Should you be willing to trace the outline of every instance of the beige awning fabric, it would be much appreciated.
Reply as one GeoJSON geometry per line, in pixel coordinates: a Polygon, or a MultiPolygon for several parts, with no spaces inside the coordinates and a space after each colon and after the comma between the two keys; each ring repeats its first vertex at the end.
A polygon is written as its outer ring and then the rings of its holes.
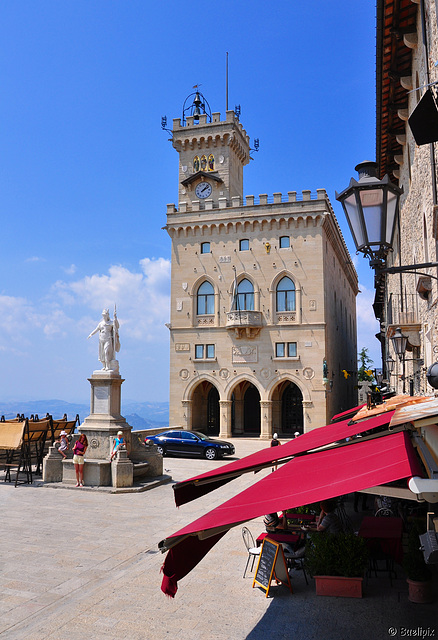
{"type": "Polygon", "coordinates": [[[431,418],[431,423],[438,422],[438,398],[432,397],[427,398],[423,398],[421,402],[413,404],[411,403],[404,404],[397,407],[393,416],[390,422],[390,428],[408,422],[412,422],[429,418],[431,418]]]}
{"type": "Polygon", "coordinates": [[[4,449],[8,450],[20,448],[23,440],[24,431],[26,424],[26,420],[21,422],[0,422],[0,449],[4,449]]]}
{"type": "Polygon", "coordinates": [[[365,405],[352,419],[354,422],[360,420],[381,414],[389,411],[393,411],[402,406],[408,407],[407,406],[419,404],[430,400],[430,397],[401,395],[392,397],[377,405],[371,409],[367,409],[365,405]]]}

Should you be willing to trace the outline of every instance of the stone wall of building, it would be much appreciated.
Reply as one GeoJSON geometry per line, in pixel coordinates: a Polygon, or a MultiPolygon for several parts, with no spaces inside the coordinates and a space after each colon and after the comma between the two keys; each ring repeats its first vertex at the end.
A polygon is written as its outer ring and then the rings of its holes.
{"type": "MultiPolygon", "coordinates": [[[[396,173],[405,192],[401,196],[400,219],[400,231],[396,231],[394,242],[394,252],[389,256],[388,266],[414,264],[438,260],[437,241],[438,236],[437,221],[438,210],[437,199],[433,183],[433,152],[437,161],[437,144],[426,144],[418,146],[407,121],[424,95],[429,84],[437,79],[435,63],[438,59],[438,46],[436,4],[430,0],[425,0],[426,37],[427,49],[423,43],[421,8],[417,12],[417,32],[405,38],[405,42],[412,50],[412,74],[399,80],[407,90],[408,109],[399,109],[399,117],[406,122],[405,135],[400,137],[404,154],[394,157],[400,168],[396,173]]],[[[438,359],[438,316],[437,312],[438,296],[437,280],[421,280],[421,274],[438,275],[437,268],[420,269],[417,274],[389,275],[387,282],[386,304],[388,311],[385,330],[389,339],[398,326],[409,339],[405,362],[405,381],[402,380],[403,365],[394,354],[389,340],[389,352],[396,362],[391,382],[397,392],[412,391],[417,394],[429,393],[433,391],[426,381],[426,369],[438,359]],[[423,293],[419,295],[417,285],[423,293]]]]}

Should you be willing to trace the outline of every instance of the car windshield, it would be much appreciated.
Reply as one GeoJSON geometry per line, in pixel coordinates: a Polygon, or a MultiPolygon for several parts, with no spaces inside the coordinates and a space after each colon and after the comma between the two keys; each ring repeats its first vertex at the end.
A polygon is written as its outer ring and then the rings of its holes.
{"type": "Polygon", "coordinates": [[[192,433],[198,437],[199,439],[204,440],[209,440],[209,439],[205,434],[195,431],[190,432],[192,433]]]}

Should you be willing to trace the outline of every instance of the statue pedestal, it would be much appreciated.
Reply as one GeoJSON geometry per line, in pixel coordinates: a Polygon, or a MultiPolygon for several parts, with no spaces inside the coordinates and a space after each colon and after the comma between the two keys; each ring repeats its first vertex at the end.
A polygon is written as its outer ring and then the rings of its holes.
{"type": "Polygon", "coordinates": [[[88,441],[88,448],[85,456],[88,461],[95,460],[109,460],[111,451],[112,441],[111,436],[116,436],[118,431],[122,431],[129,452],[130,449],[132,428],[121,415],[121,386],[124,381],[117,371],[95,371],[89,379],[91,386],[90,414],[80,426],[80,432],[86,434],[88,441]]]}
{"type": "MultiPolygon", "coordinates": [[[[84,459],[84,485],[89,486],[113,486],[117,488],[133,487],[134,477],[138,480],[144,477],[154,477],[163,475],[163,460],[161,455],[157,454],[155,446],[145,446],[137,436],[132,437],[132,428],[121,414],[121,386],[124,381],[121,377],[117,369],[108,371],[94,371],[89,381],[91,386],[90,414],[79,427],[79,433],[87,435],[88,446],[84,459]],[[122,431],[127,450],[120,450],[111,463],[111,451],[117,431],[122,431]]],[[[62,460],[56,450],[51,450],[46,458],[44,468],[45,482],[57,482],[61,481],[66,484],[76,484],[76,475],[72,459],[62,460]]]]}

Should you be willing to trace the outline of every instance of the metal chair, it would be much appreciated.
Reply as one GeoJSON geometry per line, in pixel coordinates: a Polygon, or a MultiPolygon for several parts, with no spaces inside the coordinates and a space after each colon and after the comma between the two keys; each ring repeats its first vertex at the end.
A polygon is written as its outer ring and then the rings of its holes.
{"type": "Polygon", "coordinates": [[[305,546],[300,547],[299,549],[293,552],[289,552],[283,545],[283,550],[285,558],[287,563],[288,569],[294,569],[302,570],[305,578],[306,584],[308,584],[307,574],[305,567],[305,546]]]}
{"type": "Polygon", "coordinates": [[[260,554],[261,550],[261,546],[257,547],[255,544],[254,539],[250,531],[247,527],[243,526],[242,529],[242,535],[244,543],[248,552],[248,556],[243,576],[245,579],[247,569],[249,564],[250,560],[252,560],[251,567],[251,571],[253,571],[254,564],[255,560],[260,554]]]}

